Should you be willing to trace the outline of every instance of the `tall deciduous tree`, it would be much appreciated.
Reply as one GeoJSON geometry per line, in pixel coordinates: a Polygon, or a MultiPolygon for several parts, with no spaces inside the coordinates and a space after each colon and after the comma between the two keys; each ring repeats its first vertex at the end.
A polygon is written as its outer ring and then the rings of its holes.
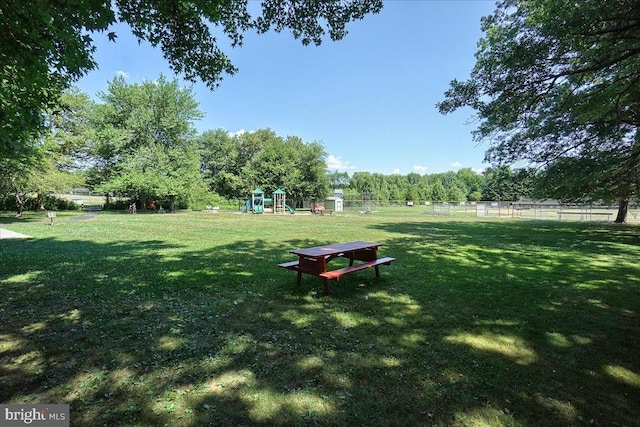
{"type": "Polygon", "coordinates": [[[326,155],[322,144],[315,142],[305,143],[299,137],[291,136],[282,138],[269,128],[232,136],[223,130],[205,131],[200,138],[200,149],[202,161],[202,174],[215,192],[229,198],[240,198],[245,197],[258,186],[269,194],[277,189],[286,191],[288,199],[323,199],[328,191],[328,180],[325,173],[326,165],[325,159],[326,155]]]}
{"type": "Polygon", "coordinates": [[[116,40],[117,35],[110,29],[117,22],[128,24],[140,41],[146,40],[153,46],[159,47],[173,70],[192,82],[198,78],[214,89],[225,74],[234,74],[237,70],[218,45],[216,34],[219,30],[228,37],[233,47],[242,45],[244,31],[253,30],[263,34],[272,29],[278,32],[288,30],[305,44],[320,44],[326,33],[332,40],[339,40],[347,33],[345,24],[381,10],[383,0],[290,0],[286,1],[262,0],[262,11],[256,16],[251,15],[248,1],[206,0],[123,0],[107,1],[83,0],[62,2],[51,0],[33,2],[18,0],[0,1],[0,143],[0,156],[20,157],[25,146],[39,131],[44,121],[43,112],[55,103],[62,90],[97,65],[93,57],[95,49],[93,33],[109,31],[110,40],[116,40]]]}
{"type": "Polygon", "coordinates": [[[99,171],[93,175],[102,177],[101,189],[105,192],[118,192],[139,200],[144,204],[150,198],[165,198],[173,201],[176,196],[184,198],[201,183],[199,158],[193,121],[203,117],[190,89],[179,87],[177,80],[167,81],[162,75],[157,81],[138,84],[128,84],[120,77],[110,82],[107,92],[100,94],[104,103],[96,109],[96,127],[102,131],[96,133],[93,151],[99,171]]]}
{"type": "Polygon", "coordinates": [[[199,147],[201,159],[201,167],[203,179],[207,182],[212,191],[227,198],[234,199],[240,198],[247,194],[247,189],[241,176],[243,165],[240,158],[241,147],[238,139],[232,136],[224,129],[213,130],[205,131],[199,138],[199,147]]]}
{"type": "Polygon", "coordinates": [[[296,188],[294,187],[292,193],[297,199],[302,199],[323,200],[329,192],[329,181],[326,172],[326,160],[327,154],[322,143],[316,141],[308,143],[304,143],[301,138],[294,136],[289,136],[285,139],[285,143],[294,149],[297,154],[296,159],[296,170],[302,177],[300,185],[296,188]]]}
{"type": "Polygon", "coordinates": [[[485,181],[482,190],[482,200],[505,201],[517,201],[526,198],[531,198],[534,194],[534,184],[536,173],[535,169],[531,168],[512,169],[506,166],[500,166],[493,168],[488,168],[484,173],[485,181]]]}
{"type": "MultiPolygon", "coordinates": [[[[504,0],[499,3],[494,14],[483,19],[482,26],[485,36],[480,40],[476,63],[467,82],[452,81],[444,101],[438,104],[440,112],[447,113],[467,105],[476,110],[480,123],[475,135],[478,140],[489,140],[491,144],[486,159],[502,165],[524,160],[539,165],[550,164],[561,158],[604,160],[609,163],[608,171],[613,179],[597,179],[600,186],[591,193],[592,199],[608,189],[625,187],[626,191],[617,191],[622,211],[631,197],[640,194],[634,178],[640,166],[640,84],[640,0],[585,0],[578,2],[567,0],[504,0]]],[[[588,178],[580,168],[572,168],[578,178],[567,182],[580,182],[588,178]]],[[[624,221],[623,215],[619,215],[617,221],[624,221]]]]}
{"type": "Polygon", "coordinates": [[[327,179],[328,177],[330,187],[334,189],[347,189],[350,184],[350,178],[348,172],[340,172],[337,170],[333,171],[327,171],[327,179]]]}
{"type": "Polygon", "coordinates": [[[44,197],[54,192],[82,185],[83,181],[79,174],[70,173],[78,164],[86,147],[86,143],[91,137],[91,128],[88,122],[92,104],[86,95],[74,89],[64,92],[57,103],[56,108],[50,110],[43,116],[47,125],[43,135],[30,141],[28,149],[22,152],[29,157],[0,157],[0,196],[12,197],[19,213],[32,196],[36,196],[38,206],[42,206],[44,197]]]}

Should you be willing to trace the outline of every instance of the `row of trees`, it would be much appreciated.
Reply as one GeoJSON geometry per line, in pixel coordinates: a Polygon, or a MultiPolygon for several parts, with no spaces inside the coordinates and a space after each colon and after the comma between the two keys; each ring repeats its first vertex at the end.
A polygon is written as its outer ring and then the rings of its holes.
{"type": "Polygon", "coordinates": [[[335,171],[328,173],[331,188],[343,190],[346,198],[355,199],[366,198],[379,201],[433,201],[437,202],[450,201],[470,201],[491,200],[514,201],[537,196],[543,197],[544,191],[536,186],[539,174],[536,170],[528,168],[514,170],[506,166],[489,168],[481,175],[467,167],[455,172],[451,171],[444,173],[424,175],[413,173],[406,175],[385,175],[377,173],[357,172],[350,177],[348,173],[335,171]]]}
{"type": "Polygon", "coordinates": [[[98,94],[99,102],[93,102],[87,95],[76,90],[65,92],[58,102],[58,107],[46,114],[46,129],[42,138],[32,145],[32,159],[28,162],[14,162],[7,158],[0,160],[0,194],[11,197],[20,212],[32,193],[41,201],[51,192],[87,185],[95,192],[125,196],[145,206],[149,200],[163,200],[172,211],[176,202],[186,206],[213,204],[217,197],[233,198],[246,197],[257,185],[269,192],[281,188],[286,190],[290,198],[309,199],[323,198],[328,191],[324,148],[319,142],[306,143],[294,136],[283,138],[268,129],[232,136],[223,130],[208,131],[199,136],[193,122],[202,116],[191,90],[161,76],[157,81],[129,84],[121,77],[109,82],[107,91],[98,94]]]}
{"type": "Polygon", "coordinates": [[[98,94],[99,102],[94,102],[85,94],[75,90],[66,91],[58,101],[58,108],[47,111],[44,136],[33,145],[29,162],[16,162],[9,158],[0,159],[0,195],[11,198],[20,211],[33,193],[37,196],[34,205],[41,206],[45,197],[52,192],[87,185],[95,192],[125,196],[145,206],[149,200],[161,200],[173,211],[176,201],[186,208],[216,203],[220,197],[229,200],[247,197],[255,187],[260,187],[268,193],[281,187],[292,200],[322,200],[334,189],[343,189],[347,198],[386,201],[424,200],[439,201],[519,200],[523,198],[548,198],[571,194],[576,185],[566,176],[571,169],[558,163],[547,169],[524,168],[513,170],[507,166],[490,167],[481,175],[468,168],[439,174],[421,175],[414,173],[405,176],[363,172],[327,172],[323,145],[317,142],[306,143],[296,136],[280,137],[268,128],[233,136],[221,128],[197,134],[193,123],[203,116],[190,89],[160,76],[156,81],[130,85],[122,78],[116,78],[109,83],[106,91],[98,94]]]}
{"type": "Polygon", "coordinates": [[[268,128],[233,136],[221,128],[198,134],[192,124],[203,116],[190,90],[160,76],[156,81],[130,85],[121,77],[110,81],[106,91],[97,94],[98,102],[76,89],[65,92],[58,102],[58,108],[47,111],[44,136],[33,147],[31,161],[17,164],[6,158],[0,161],[1,193],[21,210],[31,195],[36,194],[36,206],[41,206],[45,197],[52,192],[86,185],[96,192],[126,196],[144,206],[151,200],[163,200],[172,211],[176,202],[184,206],[214,204],[218,196],[229,200],[247,197],[256,186],[270,192],[282,187],[293,200],[322,200],[334,189],[342,189],[353,198],[367,197],[382,201],[424,200],[443,201],[488,200],[516,200],[533,195],[533,171],[526,169],[514,171],[507,167],[489,168],[482,176],[469,169],[423,176],[413,173],[406,176],[361,172],[326,172],[326,154],[320,142],[306,143],[296,136],[280,137],[268,128]]]}
{"type": "MultiPolygon", "coordinates": [[[[0,161],[0,194],[10,195],[20,211],[32,194],[37,194],[35,206],[41,206],[45,197],[52,192],[87,185],[95,192],[125,196],[145,206],[149,200],[163,200],[171,211],[176,203],[192,207],[216,203],[218,196],[230,200],[246,197],[257,186],[269,193],[279,188],[285,189],[289,198],[300,202],[305,199],[322,200],[334,189],[343,189],[347,198],[402,201],[420,200],[441,201],[515,200],[524,198],[553,196],[556,186],[551,185],[549,173],[529,168],[513,170],[506,166],[490,167],[481,175],[468,168],[439,174],[421,175],[414,173],[405,176],[363,172],[327,172],[323,145],[317,142],[306,143],[296,136],[280,137],[268,128],[233,136],[221,128],[197,134],[193,123],[203,116],[190,89],[160,76],[156,81],[130,85],[122,78],[116,78],[109,83],[106,91],[98,94],[98,103],[76,89],[65,92],[58,102],[58,107],[46,113],[46,131],[34,148],[29,162],[17,163],[7,158],[0,161]]],[[[552,177],[562,176],[557,170],[552,177]]]]}

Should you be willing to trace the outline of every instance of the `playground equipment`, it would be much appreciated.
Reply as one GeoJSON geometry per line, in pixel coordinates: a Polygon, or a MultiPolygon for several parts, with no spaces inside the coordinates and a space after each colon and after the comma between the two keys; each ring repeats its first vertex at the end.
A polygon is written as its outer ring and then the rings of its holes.
{"type": "Polygon", "coordinates": [[[295,214],[295,209],[286,204],[286,193],[280,189],[276,190],[273,194],[273,198],[268,198],[264,197],[264,192],[259,188],[252,191],[252,197],[246,200],[243,209],[244,212],[252,212],[258,214],[266,213],[283,214],[288,210],[291,214],[295,214]]]}

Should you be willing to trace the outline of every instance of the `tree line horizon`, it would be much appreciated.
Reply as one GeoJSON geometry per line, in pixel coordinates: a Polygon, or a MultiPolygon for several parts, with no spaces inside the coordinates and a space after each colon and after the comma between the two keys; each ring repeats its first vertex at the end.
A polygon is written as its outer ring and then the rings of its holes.
{"type": "Polygon", "coordinates": [[[93,192],[107,195],[116,195],[145,206],[152,200],[164,200],[172,211],[174,201],[179,207],[193,208],[219,204],[222,200],[246,199],[257,186],[269,193],[279,189],[286,191],[288,199],[302,205],[304,200],[321,201],[340,188],[349,195],[361,194],[378,201],[410,201],[415,200],[448,201],[513,200],[532,196],[534,171],[524,169],[513,171],[509,168],[489,168],[481,175],[468,168],[436,174],[387,175],[368,172],[348,173],[328,170],[326,162],[327,155],[321,142],[305,142],[297,136],[280,136],[268,128],[235,135],[220,128],[197,133],[193,122],[203,116],[190,88],[179,86],[177,79],[169,80],[161,75],[157,80],[129,84],[120,76],[109,82],[106,90],[97,94],[98,102],[75,87],[64,92],[56,108],[47,112],[47,127],[40,144],[31,161],[36,167],[1,171],[5,179],[0,191],[2,208],[21,210],[62,203],[51,198],[50,194],[85,185],[93,192]]]}

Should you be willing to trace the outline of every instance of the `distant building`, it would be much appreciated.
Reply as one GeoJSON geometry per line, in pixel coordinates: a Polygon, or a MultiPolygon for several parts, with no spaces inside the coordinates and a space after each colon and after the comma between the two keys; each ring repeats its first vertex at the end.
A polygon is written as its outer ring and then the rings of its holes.
{"type": "Polygon", "coordinates": [[[344,203],[342,198],[338,197],[328,197],[325,201],[325,209],[330,209],[336,211],[334,212],[339,212],[343,211],[343,209],[344,203]]]}

